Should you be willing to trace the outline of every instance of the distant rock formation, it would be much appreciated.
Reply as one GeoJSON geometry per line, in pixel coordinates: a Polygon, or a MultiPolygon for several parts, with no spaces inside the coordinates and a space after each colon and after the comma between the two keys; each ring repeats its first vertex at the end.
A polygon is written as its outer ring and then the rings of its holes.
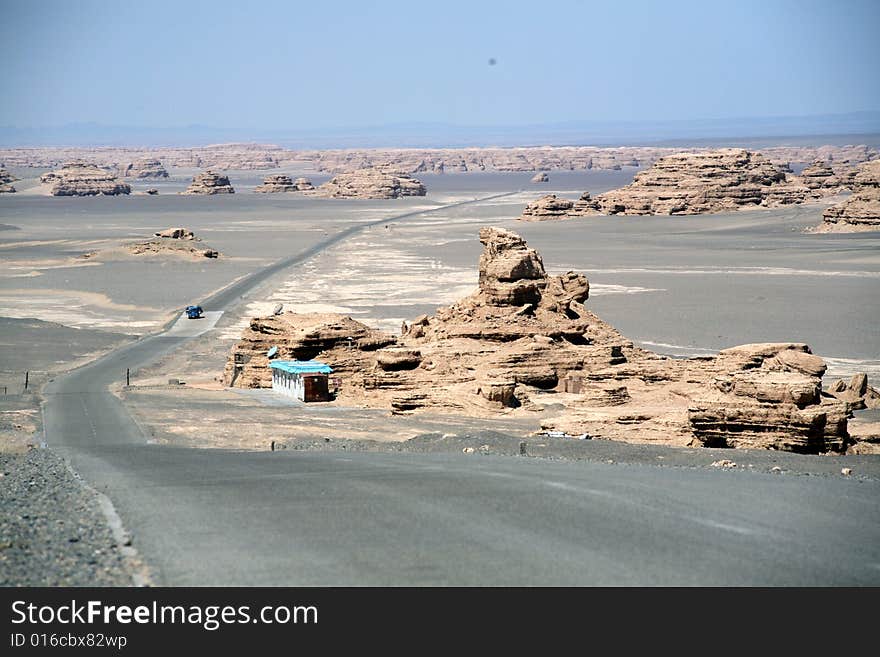
{"type": "Polygon", "coordinates": [[[136,161],[120,167],[120,175],[125,178],[142,179],[164,179],[170,177],[160,160],[153,158],[141,158],[136,161]]]}
{"type": "Polygon", "coordinates": [[[59,169],[43,174],[40,178],[41,183],[47,185],[49,194],[57,196],[129,195],[132,188],[126,183],[119,181],[115,174],[107,170],[83,161],[74,161],[66,163],[59,169]]]}
{"type": "Polygon", "coordinates": [[[853,176],[841,176],[836,173],[828,161],[822,160],[817,160],[802,170],[797,179],[810,190],[813,196],[817,198],[836,194],[846,190],[853,176]]]}
{"type": "Polygon", "coordinates": [[[127,250],[134,255],[169,255],[193,257],[204,257],[214,259],[219,257],[220,253],[215,249],[197,246],[190,243],[202,241],[191,230],[183,227],[173,227],[154,233],[156,239],[130,245],[127,250]]]}
{"type": "Polygon", "coordinates": [[[343,403],[390,409],[392,413],[410,413],[425,409],[478,416],[540,410],[547,391],[555,391],[551,401],[565,410],[541,423],[546,430],[597,438],[695,446],[767,448],[805,452],[843,451],[851,444],[847,432],[848,404],[820,393],[825,363],[800,342],[746,345],[722,351],[716,358],[672,359],[640,349],[586,308],[590,284],[582,274],[547,275],[541,256],[516,234],[496,227],[480,230],[479,286],[473,294],[447,307],[405,323],[398,338],[372,329],[343,315],[287,313],[254,319],[231,352],[222,377],[228,386],[270,387],[269,351],[276,346],[279,358],[318,359],[332,366],[339,383],[337,396],[343,403]]]}
{"type": "Polygon", "coordinates": [[[849,382],[841,379],[837,381],[829,387],[827,394],[839,400],[847,403],[852,410],[873,409],[880,409],[880,391],[869,385],[866,373],[857,373],[852,376],[849,382]]]}
{"type": "Polygon", "coordinates": [[[558,197],[554,194],[544,196],[526,206],[519,220],[526,221],[540,221],[571,218],[599,214],[599,204],[591,198],[589,192],[584,192],[579,199],[575,201],[558,197]]]}
{"type": "Polygon", "coordinates": [[[316,189],[316,195],[332,198],[389,199],[409,196],[423,196],[427,193],[425,186],[418,180],[407,174],[379,169],[363,169],[352,172],[339,174],[316,189]]]}
{"type": "Polygon", "coordinates": [[[280,174],[267,176],[264,180],[262,184],[254,188],[254,192],[263,193],[294,192],[309,191],[314,190],[314,186],[309,179],[300,177],[294,181],[287,175],[280,174]]]}
{"type": "Polygon", "coordinates": [[[827,208],[823,215],[823,223],[810,231],[819,233],[875,231],[880,230],[880,159],[861,164],[852,182],[853,194],[845,202],[827,208]]]}
{"type": "Polygon", "coordinates": [[[742,149],[722,149],[713,151],[694,153],[682,153],[661,158],[650,168],[637,174],[630,185],[608,192],[597,197],[601,211],[605,214],[643,215],[648,214],[687,215],[723,212],[758,206],[771,207],[803,202],[809,194],[809,190],[761,155],[742,149]]]}
{"type": "MultiPolygon", "coordinates": [[[[210,169],[214,171],[276,169],[302,170],[307,169],[334,174],[368,168],[389,168],[411,174],[495,171],[504,172],[619,170],[625,167],[647,167],[662,157],[678,153],[681,149],[652,146],[601,147],[591,146],[525,147],[513,148],[383,149],[296,151],[269,144],[231,143],[194,147],[108,148],[64,147],[0,149],[0,160],[8,167],[27,167],[50,168],[63,161],[84,159],[115,169],[141,158],[158,158],[168,167],[210,169]]],[[[877,149],[863,145],[775,146],[759,151],[774,164],[809,163],[818,159],[829,162],[840,175],[845,167],[879,157],[877,149]]],[[[693,148],[690,153],[704,150],[693,148]]]]}
{"type": "Polygon", "coordinates": [[[195,234],[189,229],[181,227],[174,228],[169,228],[154,234],[157,237],[170,239],[191,240],[196,240],[195,234]]]}
{"type": "Polygon", "coordinates": [[[530,183],[545,183],[549,182],[549,177],[547,173],[542,171],[536,174],[531,178],[530,183]]]}
{"type": "Polygon", "coordinates": [[[211,248],[203,248],[194,246],[184,241],[171,239],[165,239],[159,238],[129,245],[127,248],[128,252],[137,256],[148,256],[153,255],[158,256],[165,255],[217,259],[221,254],[216,250],[211,248]]]}
{"type": "Polygon", "coordinates": [[[194,195],[199,194],[203,195],[226,194],[233,194],[234,190],[227,176],[208,170],[195,175],[192,182],[182,194],[194,195]]]}
{"type": "Polygon", "coordinates": [[[14,178],[5,168],[0,167],[0,193],[16,193],[16,190],[12,184],[18,178],[14,178]]]}

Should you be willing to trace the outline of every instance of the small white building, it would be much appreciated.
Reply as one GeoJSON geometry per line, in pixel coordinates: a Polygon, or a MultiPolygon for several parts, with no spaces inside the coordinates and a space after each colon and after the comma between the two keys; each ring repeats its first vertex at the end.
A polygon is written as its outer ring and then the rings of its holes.
{"type": "Polygon", "coordinates": [[[270,360],[269,366],[272,370],[272,390],[305,402],[326,401],[330,400],[328,376],[332,372],[332,368],[324,363],[318,361],[278,360],[270,360]]]}

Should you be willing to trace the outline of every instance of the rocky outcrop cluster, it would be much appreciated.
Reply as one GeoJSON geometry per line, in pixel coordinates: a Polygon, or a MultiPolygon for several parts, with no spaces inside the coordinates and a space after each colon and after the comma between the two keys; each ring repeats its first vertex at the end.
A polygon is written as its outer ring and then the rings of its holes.
{"type": "Polygon", "coordinates": [[[825,365],[806,345],[793,343],[746,345],[723,351],[715,358],[673,359],[642,350],[588,310],[589,281],[581,274],[547,275],[541,256],[516,234],[499,228],[482,228],[478,288],[470,297],[404,324],[398,337],[381,333],[345,316],[289,313],[254,319],[231,353],[223,375],[225,384],[246,387],[270,387],[269,352],[281,358],[319,359],[333,366],[340,401],[409,414],[422,409],[480,415],[538,411],[548,399],[565,411],[542,422],[546,430],[601,439],[670,444],[767,448],[807,452],[841,451],[848,446],[847,419],[852,406],[820,391],[825,365]]]}
{"type": "MultiPolygon", "coordinates": [[[[813,197],[820,198],[836,194],[847,190],[852,180],[852,175],[848,173],[840,175],[836,173],[829,162],[824,160],[817,160],[803,169],[798,179],[803,185],[809,189],[813,197]]],[[[855,173],[851,168],[846,171],[855,173]]]]}
{"type": "Polygon", "coordinates": [[[140,179],[144,180],[157,179],[164,179],[170,176],[159,159],[147,157],[139,159],[135,161],[124,165],[120,167],[120,176],[126,178],[140,179]]]}
{"type": "Polygon", "coordinates": [[[530,183],[545,183],[549,182],[549,177],[547,173],[542,171],[536,174],[531,178],[530,183]]]}
{"type": "Polygon", "coordinates": [[[160,238],[130,245],[126,248],[131,255],[142,256],[183,256],[189,258],[202,258],[217,259],[221,254],[215,249],[195,246],[182,240],[160,238]]]}
{"type": "Polygon", "coordinates": [[[228,177],[209,170],[194,176],[192,182],[182,194],[199,195],[231,194],[235,192],[231,185],[228,177]]]}
{"type": "Polygon", "coordinates": [[[56,196],[129,195],[132,189],[127,183],[121,182],[113,172],[83,161],[74,161],[66,163],[59,169],[43,174],[40,178],[41,183],[47,186],[49,195],[56,196]]]}
{"type": "Polygon", "coordinates": [[[0,167],[0,193],[15,193],[16,191],[14,187],[11,183],[17,180],[4,168],[0,167]]]}
{"type": "Polygon", "coordinates": [[[661,158],[648,169],[637,174],[630,185],[608,192],[597,197],[602,214],[644,215],[649,214],[685,215],[723,212],[758,206],[771,207],[803,202],[810,192],[807,188],[763,156],[744,149],[722,149],[713,151],[694,153],[681,153],[661,158]]]}
{"type": "Polygon", "coordinates": [[[841,379],[829,386],[827,394],[836,399],[847,403],[852,410],[873,409],[880,409],[880,391],[869,385],[866,373],[858,373],[853,375],[849,381],[841,379]]]}
{"type": "Polygon", "coordinates": [[[263,193],[295,192],[310,191],[315,189],[310,180],[302,177],[292,180],[290,176],[282,174],[266,176],[262,184],[254,188],[254,192],[263,193]]]}
{"type": "Polygon", "coordinates": [[[520,220],[535,221],[570,218],[596,214],[609,215],[687,215],[713,213],[758,207],[771,207],[798,203],[835,192],[842,184],[837,176],[829,177],[826,170],[817,166],[807,171],[811,187],[761,155],[742,149],[721,149],[716,151],[679,153],[661,158],[649,168],[637,174],[630,185],[592,197],[587,192],[577,201],[547,195],[526,206],[520,220]]]}
{"type": "Polygon", "coordinates": [[[832,232],[849,232],[872,231],[880,230],[880,160],[875,160],[861,164],[852,181],[853,194],[842,203],[827,208],[823,215],[823,223],[812,231],[821,233],[832,232]]]}
{"type": "MultiPolygon", "coordinates": [[[[218,170],[267,169],[315,170],[334,174],[366,168],[387,167],[413,174],[494,171],[518,172],[594,170],[619,170],[624,167],[646,167],[662,157],[676,153],[680,149],[652,146],[600,147],[592,146],[552,146],[505,148],[392,149],[322,150],[296,151],[269,144],[230,143],[193,147],[110,148],[58,147],[0,149],[0,159],[9,167],[50,168],[63,161],[85,159],[115,169],[141,158],[158,158],[168,167],[193,168],[218,170]]],[[[821,146],[780,146],[764,148],[760,152],[774,164],[809,163],[818,160],[830,162],[840,174],[840,166],[850,166],[879,157],[876,148],[860,145],[825,145],[821,146]]]]}
{"type": "Polygon", "coordinates": [[[518,220],[525,221],[541,221],[572,218],[598,214],[599,208],[598,202],[591,198],[589,192],[584,192],[578,200],[572,200],[558,197],[554,194],[544,196],[531,203],[527,204],[518,220]]]}
{"type": "Polygon", "coordinates": [[[352,172],[339,174],[317,188],[316,195],[332,198],[390,199],[408,196],[423,196],[427,193],[425,186],[417,179],[412,177],[408,174],[381,169],[363,169],[352,172]]]}
{"type": "Polygon", "coordinates": [[[714,376],[701,393],[696,396],[688,410],[689,423],[697,441],[708,447],[738,447],[761,448],[810,453],[842,451],[847,447],[847,418],[850,410],[844,402],[823,400],[821,379],[826,369],[824,361],[811,353],[807,345],[782,343],[745,345],[720,352],[717,362],[727,364],[728,371],[714,376]]]}

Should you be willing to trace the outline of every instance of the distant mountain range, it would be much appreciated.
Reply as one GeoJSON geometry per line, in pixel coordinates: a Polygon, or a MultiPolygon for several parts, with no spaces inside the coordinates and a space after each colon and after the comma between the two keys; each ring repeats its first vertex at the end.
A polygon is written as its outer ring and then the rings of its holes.
{"type": "Polygon", "coordinates": [[[756,145],[783,142],[802,145],[815,143],[864,143],[880,147],[880,111],[866,111],[843,114],[750,118],[662,121],[588,121],[508,126],[462,126],[439,123],[408,123],[366,127],[325,129],[320,130],[289,128],[251,130],[194,125],[178,127],[143,127],[80,123],[41,128],[0,126],[0,147],[43,146],[194,146],[214,143],[245,142],[271,143],[295,149],[366,148],[380,147],[421,148],[454,147],[582,145],[652,145],[716,144],[756,145]]]}

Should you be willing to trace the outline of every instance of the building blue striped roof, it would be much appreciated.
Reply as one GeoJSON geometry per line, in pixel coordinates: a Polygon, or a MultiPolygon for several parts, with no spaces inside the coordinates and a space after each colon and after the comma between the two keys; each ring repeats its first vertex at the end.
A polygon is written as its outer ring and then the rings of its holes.
{"type": "Polygon", "coordinates": [[[304,361],[294,360],[272,360],[269,364],[270,368],[274,369],[278,369],[288,373],[299,374],[313,373],[328,374],[332,373],[332,368],[326,364],[315,360],[304,361]]]}

